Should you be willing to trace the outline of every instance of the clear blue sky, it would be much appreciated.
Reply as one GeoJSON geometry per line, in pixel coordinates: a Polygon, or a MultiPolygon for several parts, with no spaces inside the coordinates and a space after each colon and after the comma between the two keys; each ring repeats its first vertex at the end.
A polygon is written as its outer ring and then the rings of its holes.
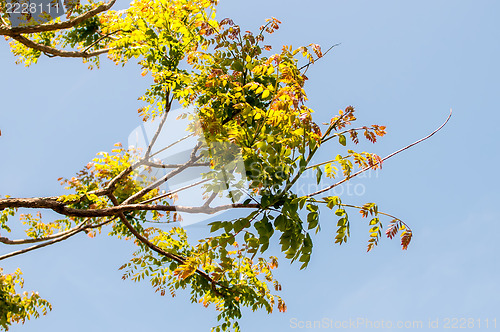
{"type": "MultiPolygon", "coordinates": [[[[427,321],[439,319],[439,331],[447,318],[474,318],[476,327],[467,330],[486,330],[484,320],[497,318],[497,329],[500,324],[500,281],[497,206],[499,200],[497,166],[500,162],[498,137],[500,77],[500,3],[496,1],[305,1],[222,0],[219,9],[219,18],[231,17],[245,29],[255,30],[270,16],[278,17],[284,23],[271,41],[275,47],[285,44],[298,46],[315,42],[326,48],[335,43],[343,43],[309,70],[308,92],[311,106],[320,119],[326,119],[339,109],[351,104],[357,108],[359,123],[387,125],[388,135],[375,145],[365,144],[359,147],[383,156],[427,134],[440,125],[452,107],[455,114],[449,124],[430,140],[388,161],[376,177],[358,180],[365,190],[362,196],[344,196],[343,201],[354,203],[376,202],[382,210],[404,219],[414,229],[414,239],[408,251],[401,251],[398,241],[383,240],[373,252],[365,253],[368,226],[352,211],[352,238],[342,247],[333,244],[336,219],[325,210],[321,216],[322,232],[313,238],[315,244],[312,262],[305,272],[283,260],[277,273],[288,308],[287,314],[246,313],[241,322],[244,331],[292,331],[295,323],[324,319],[336,322],[365,319],[378,323],[423,321],[423,331],[429,330],[427,321]],[[482,329],[476,328],[480,318],[482,329]]],[[[0,194],[25,197],[63,193],[56,179],[61,176],[70,177],[100,151],[110,150],[113,143],[127,140],[128,134],[141,123],[135,112],[140,105],[137,99],[148,85],[133,63],[121,69],[104,60],[102,69],[90,71],[79,60],[42,58],[38,65],[28,68],[15,65],[6,43],[0,44],[1,97],[0,116],[0,194]]],[[[123,281],[117,268],[129,259],[133,248],[132,244],[103,236],[93,239],[81,235],[70,240],[2,263],[7,273],[20,266],[25,274],[26,289],[38,291],[53,304],[54,310],[46,317],[13,327],[12,331],[206,331],[215,324],[215,311],[190,302],[184,293],[174,298],[157,296],[148,284],[123,281]]],[[[190,229],[193,235],[205,232],[199,225],[190,229]]],[[[358,331],[371,330],[359,325],[358,331]]]]}

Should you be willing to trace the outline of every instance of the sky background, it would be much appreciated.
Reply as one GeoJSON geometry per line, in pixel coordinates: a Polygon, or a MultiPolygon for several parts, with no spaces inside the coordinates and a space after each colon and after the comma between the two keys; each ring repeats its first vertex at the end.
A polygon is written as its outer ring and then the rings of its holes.
{"type": "MultiPolygon", "coordinates": [[[[311,263],[306,271],[282,259],[276,277],[283,285],[282,295],[288,306],[287,313],[246,312],[240,322],[244,331],[282,331],[297,330],[292,322],[320,320],[344,321],[363,319],[379,322],[423,321],[423,330],[429,330],[428,321],[438,319],[440,331],[447,318],[474,318],[474,330],[492,330],[491,321],[497,317],[497,329],[500,324],[500,280],[497,206],[499,200],[497,166],[500,161],[498,139],[500,72],[500,3],[496,1],[304,1],[222,0],[217,18],[230,17],[245,30],[255,30],[269,17],[278,17],[284,24],[269,40],[277,52],[282,45],[302,46],[314,42],[326,48],[337,43],[343,43],[309,69],[306,90],[318,120],[325,121],[348,105],[356,106],[358,123],[387,125],[388,134],[374,145],[364,143],[356,148],[384,156],[428,134],[442,123],[453,107],[453,117],[445,128],[429,140],[387,161],[380,172],[355,182],[363,186],[363,195],[342,195],[343,202],[354,204],[376,202],[381,210],[400,217],[413,228],[414,238],[408,251],[402,251],[398,240],[383,239],[375,250],[366,254],[366,242],[369,236],[367,222],[351,212],[351,237],[347,245],[334,245],[335,217],[330,211],[321,211],[322,232],[313,237],[315,245],[311,263]]],[[[0,46],[1,97],[0,112],[0,194],[17,197],[48,196],[64,193],[56,178],[72,176],[100,151],[109,151],[116,141],[126,142],[130,132],[140,124],[136,109],[141,105],[137,100],[149,84],[133,62],[122,69],[103,59],[102,69],[89,71],[80,60],[42,58],[37,65],[27,68],[15,64],[5,41],[0,46]]],[[[26,279],[25,290],[36,290],[53,304],[54,310],[47,316],[10,329],[16,331],[207,331],[215,324],[215,310],[191,303],[181,291],[176,298],[158,296],[148,284],[122,280],[118,267],[130,259],[133,244],[103,236],[91,239],[82,234],[56,245],[0,262],[6,273],[21,267],[26,279]]],[[[207,231],[198,224],[188,229],[195,236],[207,231]]],[[[326,159],[339,153],[333,149],[320,156],[326,159]]],[[[118,7],[126,7],[127,1],[118,1],[118,7]]],[[[372,330],[360,325],[357,330],[372,330]]],[[[0,247],[2,253],[12,249],[0,247]]]]}

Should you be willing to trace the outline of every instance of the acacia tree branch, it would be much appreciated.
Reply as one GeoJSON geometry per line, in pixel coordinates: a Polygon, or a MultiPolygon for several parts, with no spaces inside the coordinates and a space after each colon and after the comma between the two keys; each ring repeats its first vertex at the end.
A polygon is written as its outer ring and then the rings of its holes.
{"type": "Polygon", "coordinates": [[[104,188],[89,192],[89,194],[94,194],[98,196],[103,196],[108,194],[114,191],[119,181],[121,180],[132,172],[139,167],[143,165],[145,161],[141,160],[128,167],[115,177],[107,184],[105,188],[104,188]]]}
{"type": "MultiPolygon", "coordinates": [[[[116,188],[118,182],[128,175],[136,169],[141,166],[145,163],[144,158],[126,168],[121,173],[116,176],[103,188],[88,192],[88,195],[104,196],[108,194],[113,192],[116,188]]],[[[87,195],[82,195],[79,200],[71,201],[65,201],[63,205],[69,205],[74,203],[81,202],[87,195]]],[[[57,201],[58,197],[53,197],[52,199],[57,201]]],[[[0,210],[2,208],[0,203],[0,210]]],[[[1,198],[0,201],[1,203],[1,198]]]]}
{"type": "MultiPolygon", "coordinates": [[[[8,27],[8,23],[3,19],[4,18],[0,16],[0,20],[5,27],[8,27]]],[[[1,26],[0,28],[2,28],[1,26]]]]}
{"type": "Polygon", "coordinates": [[[91,52],[69,51],[58,49],[37,43],[21,35],[10,35],[10,37],[28,47],[29,48],[33,49],[49,54],[53,56],[65,57],[74,58],[88,58],[100,55],[108,52],[112,49],[106,48],[108,49],[103,49],[91,52]]]}
{"type": "MultiPolygon", "coordinates": [[[[404,225],[407,229],[411,231],[411,229],[405,222],[398,218],[390,214],[378,211],[377,212],[378,214],[390,217],[404,225]]],[[[355,208],[359,210],[363,210],[363,207],[354,205],[346,204],[342,203],[339,205],[346,207],[355,208]]]]}
{"type": "MultiPolygon", "coordinates": [[[[327,161],[326,161],[318,163],[318,164],[311,165],[306,167],[305,170],[309,170],[309,169],[324,165],[326,164],[335,162],[338,159],[332,159],[327,161]]],[[[341,157],[343,158],[347,158],[353,155],[350,154],[345,157],[341,157]]],[[[375,166],[374,164],[373,166],[369,166],[371,167],[375,166]]]]}
{"type": "MultiPolygon", "coordinates": [[[[180,264],[185,264],[186,259],[178,255],[164,251],[164,250],[152,243],[146,238],[139,233],[129,222],[123,212],[120,212],[118,215],[122,222],[127,228],[139,241],[152,250],[162,255],[175,261],[180,264]]],[[[226,287],[221,285],[207,274],[207,273],[197,268],[195,272],[211,283],[213,291],[220,296],[224,296],[214,287],[217,285],[227,290],[230,290],[226,287]]],[[[111,192],[108,196],[114,205],[118,207],[119,203],[115,197],[111,192]]]]}
{"type": "Polygon", "coordinates": [[[259,204],[230,204],[213,207],[208,207],[202,206],[196,207],[172,205],[158,205],[136,204],[125,204],[125,202],[118,206],[99,209],[78,209],[66,207],[65,203],[37,198],[8,198],[4,199],[0,199],[0,209],[9,208],[25,208],[50,209],[62,215],[74,217],[99,217],[114,216],[121,212],[138,211],[153,211],[153,210],[170,212],[174,211],[192,213],[212,214],[217,212],[234,208],[259,208],[259,204]]]}
{"type": "Polygon", "coordinates": [[[174,176],[180,173],[198,161],[202,156],[196,156],[196,152],[200,147],[202,143],[198,143],[195,147],[191,153],[190,158],[186,163],[179,167],[171,171],[163,177],[150,185],[148,187],[144,188],[135,194],[126,199],[124,202],[122,202],[123,205],[131,203],[139,199],[151,191],[160,186],[174,176]]]}
{"type": "Polygon", "coordinates": [[[190,163],[189,162],[185,164],[184,164],[180,167],[174,169],[167,174],[163,177],[150,185],[148,187],[144,188],[135,194],[126,199],[122,204],[126,204],[131,203],[139,199],[151,191],[162,185],[162,184],[166,182],[174,176],[180,173],[184,170],[188,168],[190,163]]]}
{"type": "Polygon", "coordinates": [[[116,219],[117,217],[108,220],[102,223],[96,225],[88,224],[83,223],[65,231],[55,234],[41,238],[34,238],[15,240],[11,240],[5,237],[0,237],[0,243],[3,243],[7,245],[20,245],[34,243],[42,242],[58,238],[77,230],[80,229],[78,232],[85,229],[101,227],[105,224],[110,222],[116,219]],[[82,225],[84,225],[83,227],[82,229],[82,225]]]}
{"type": "Polygon", "coordinates": [[[217,212],[235,208],[258,208],[261,206],[257,204],[230,204],[213,207],[207,207],[203,206],[195,207],[172,205],[154,205],[132,204],[125,205],[121,205],[102,209],[97,209],[83,210],[65,207],[57,209],[55,211],[66,216],[81,217],[95,217],[114,216],[121,212],[138,211],[155,211],[175,212],[173,211],[190,213],[209,214],[213,214],[217,212]]]}
{"type": "Polygon", "coordinates": [[[64,240],[78,233],[83,230],[75,230],[73,232],[61,237],[59,237],[48,242],[43,243],[36,245],[20,250],[13,252],[0,256],[0,261],[8,258],[22,254],[53,244],[64,240]]]}
{"type": "Polygon", "coordinates": [[[145,159],[148,161],[153,147],[167,119],[168,115],[169,112],[171,108],[171,104],[168,100],[168,91],[165,100],[166,108],[163,115],[159,125],[148,147],[145,155],[145,159]]]}
{"type": "MultiPolygon", "coordinates": [[[[331,133],[345,116],[350,113],[346,112],[339,116],[337,120],[334,122],[329,124],[329,126],[321,138],[320,141],[321,142],[331,133]]],[[[306,168],[302,169],[304,170],[299,170],[295,176],[291,181],[286,184],[285,188],[282,193],[284,194],[288,192],[292,187],[299,179],[302,175],[306,168]]],[[[311,161],[314,155],[321,145],[322,144],[318,144],[315,148],[311,150],[306,160],[305,161],[305,165],[307,168],[307,166],[311,161]]]]}
{"type": "MultiPolygon", "coordinates": [[[[185,164],[163,164],[151,162],[145,162],[144,164],[145,166],[149,166],[155,168],[177,168],[182,166],[185,164]]],[[[194,163],[189,166],[191,167],[203,167],[210,166],[210,163],[208,162],[204,163],[194,163]]]]}
{"type": "Polygon", "coordinates": [[[180,139],[175,142],[174,142],[166,147],[159,150],[154,153],[150,156],[151,158],[160,153],[181,142],[186,139],[190,137],[195,135],[196,134],[192,133],[188,135],[187,135],[180,139]]]}
{"type": "Polygon", "coordinates": [[[379,161],[370,166],[368,166],[362,169],[348,177],[347,177],[340,181],[325,188],[309,194],[305,197],[311,197],[322,193],[332,189],[337,186],[364,172],[365,172],[380,164],[386,160],[402,152],[403,151],[408,149],[415,145],[416,145],[426,140],[435,134],[443,128],[448,122],[452,115],[452,111],[450,108],[450,112],[447,118],[443,124],[431,133],[423,138],[420,139],[415,142],[404,147],[394,152],[383,158],[379,161]]]}
{"type": "MultiPolygon", "coordinates": [[[[91,48],[97,44],[104,39],[113,36],[111,35],[124,31],[121,29],[117,29],[119,30],[113,31],[104,35],[95,41],[85,48],[82,52],[86,52],[91,48]]],[[[125,31],[128,32],[130,31],[125,31]]]]}
{"type": "MultiPolygon", "coordinates": [[[[60,196],[43,197],[33,198],[0,198],[0,211],[6,208],[15,207],[38,208],[46,208],[53,209],[53,208],[72,204],[80,202],[84,199],[85,195],[82,195],[79,200],[59,202],[60,196]]],[[[128,167],[115,177],[103,188],[91,191],[86,194],[90,195],[103,196],[114,191],[119,181],[128,175],[137,168],[144,164],[145,160],[141,160],[128,167]]]]}
{"type": "Polygon", "coordinates": [[[59,202],[57,201],[57,197],[40,197],[36,198],[0,198],[0,210],[7,208],[29,208],[52,209],[56,209],[64,206],[65,203],[59,202]]]}
{"type": "Polygon", "coordinates": [[[41,238],[34,238],[15,240],[11,240],[5,237],[0,237],[0,242],[9,245],[18,245],[35,243],[42,242],[58,238],[63,236],[76,230],[80,228],[81,225],[78,225],[78,226],[65,231],[60,233],[55,234],[41,238]]]}
{"type": "MultiPolygon", "coordinates": [[[[23,249],[16,251],[0,256],[0,261],[8,258],[26,253],[47,246],[51,245],[64,240],[85,230],[91,228],[95,228],[100,227],[116,219],[117,218],[112,218],[101,223],[97,225],[93,225],[89,224],[85,225],[84,223],[75,228],[70,232],[64,234],[66,235],[57,237],[50,241],[36,245],[23,249]]],[[[10,242],[5,244],[11,244],[10,242]]],[[[6,238],[1,238],[4,239],[6,238]]],[[[28,243],[30,242],[25,242],[28,243]]]]}
{"type": "MultiPolygon", "coordinates": [[[[322,54],[322,56],[315,59],[314,60],[313,62],[309,62],[305,65],[304,65],[298,69],[299,71],[305,68],[306,68],[306,72],[309,67],[309,66],[323,57],[335,47],[341,45],[341,43],[337,43],[337,44],[332,45],[326,52],[322,54]]],[[[304,73],[305,75],[305,72],[304,73]]]]}
{"type": "Polygon", "coordinates": [[[217,192],[213,192],[211,195],[204,204],[203,207],[204,208],[208,208],[214,199],[215,199],[218,194],[217,192]]]}
{"type": "Polygon", "coordinates": [[[100,13],[108,10],[115,4],[116,0],[112,0],[106,4],[102,4],[91,10],[72,19],[65,22],[52,23],[48,24],[43,24],[34,26],[18,27],[9,28],[7,27],[0,27],[0,35],[11,36],[9,37],[19,36],[20,34],[35,33],[53,31],[71,28],[96,15],[100,13]]]}

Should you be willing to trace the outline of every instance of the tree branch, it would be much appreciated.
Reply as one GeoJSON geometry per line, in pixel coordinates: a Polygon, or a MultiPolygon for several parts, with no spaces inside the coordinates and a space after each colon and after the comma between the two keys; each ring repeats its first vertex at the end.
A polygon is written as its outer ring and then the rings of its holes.
{"type": "Polygon", "coordinates": [[[364,127],[359,127],[346,130],[337,133],[333,133],[332,136],[322,139],[321,143],[324,143],[335,137],[355,131],[370,130],[375,130],[375,128],[374,127],[362,126],[364,127]]]}
{"type": "MultiPolygon", "coordinates": [[[[175,261],[180,264],[184,264],[186,259],[182,257],[172,253],[167,252],[152,243],[146,238],[139,233],[128,221],[122,211],[118,215],[120,219],[123,223],[136,238],[142,243],[152,250],[162,255],[175,261]]],[[[216,290],[215,285],[222,287],[227,290],[227,288],[221,285],[207,274],[207,273],[197,268],[195,272],[211,283],[213,291],[220,296],[224,296],[216,290]]],[[[108,196],[116,207],[119,203],[116,198],[113,194],[109,194],[108,196]]]]}
{"type": "Polygon", "coordinates": [[[160,186],[166,182],[174,176],[180,173],[184,170],[188,168],[202,157],[196,155],[197,151],[201,145],[199,142],[195,147],[191,153],[189,161],[177,168],[171,171],[163,177],[152,184],[126,199],[122,204],[126,204],[131,203],[139,199],[145,195],[152,190],[160,186]]]}
{"type": "MultiPolygon", "coordinates": [[[[149,162],[145,162],[144,164],[145,166],[149,166],[155,168],[177,168],[182,166],[185,164],[164,164],[149,162]]],[[[191,167],[203,167],[210,166],[210,163],[208,162],[206,163],[194,163],[189,166],[191,167]]]]}
{"type": "Polygon", "coordinates": [[[103,49],[91,52],[69,51],[62,50],[51,47],[37,43],[21,35],[10,35],[10,37],[28,47],[42,52],[50,54],[53,56],[65,57],[74,58],[88,58],[100,55],[108,52],[112,49],[103,49]]]}
{"type": "MultiPolygon", "coordinates": [[[[350,113],[346,112],[339,116],[339,118],[334,122],[329,124],[329,126],[325,132],[322,136],[320,142],[324,140],[336,127],[344,117],[348,114],[350,113]]],[[[302,175],[306,168],[305,168],[302,170],[299,169],[297,173],[293,179],[289,182],[287,181],[285,188],[282,193],[286,193],[291,189],[294,184],[302,175]]],[[[318,144],[315,148],[311,150],[306,160],[305,161],[305,166],[307,167],[308,165],[311,161],[314,155],[321,145],[322,144],[318,144]]]]}
{"type": "Polygon", "coordinates": [[[74,228],[72,232],[66,233],[66,235],[58,237],[48,242],[43,243],[10,253],[0,256],[0,261],[8,258],[26,253],[43,247],[51,245],[64,240],[86,229],[91,228],[96,228],[104,225],[110,222],[116,218],[111,219],[106,221],[100,224],[96,225],[92,225],[88,224],[88,225],[82,227],[83,224],[79,225],[78,227],[74,228]]]}
{"type": "Polygon", "coordinates": [[[309,66],[323,57],[335,47],[341,45],[341,43],[337,43],[337,44],[332,45],[326,52],[322,54],[322,56],[315,59],[314,62],[309,62],[305,65],[301,66],[303,67],[298,68],[299,71],[305,68],[306,68],[306,72],[309,67],[309,66]]]}
{"type": "Polygon", "coordinates": [[[168,101],[168,94],[167,92],[166,101],[166,108],[159,125],[148,147],[145,156],[145,160],[149,160],[151,152],[152,149],[166,121],[171,107],[171,103],[169,102],[168,101]]]}
{"type": "Polygon", "coordinates": [[[439,127],[430,134],[423,138],[394,152],[383,158],[379,161],[370,166],[366,167],[336,183],[323,189],[317,191],[313,193],[307,195],[307,197],[311,197],[322,193],[332,189],[337,186],[364,172],[380,164],[386,160],[402,152],[403,151],[408,149],[415,145],[416,145],[426,140],[442,129],[448,122],[452,115],[452,111],[450,108],[450,112],[445,122],[439,127]]]}
{"type": "Polygon", "coordinates": [[[26,208],[49,209],[53,210],[58,213],[66,216],[77,217],[98,217],[115,216],[122,212],[137,211],[154,211],[152,210],[171,212],[176,211],[180,212],[193,213],[212,214],[217,212],[234,208],[260,208],[259,204],[230,204],[213,207],[207,207],[203,206],[195,207],[186,206],[166,205],[129,204],[124,203],[120,204],[122,205],[99,209],[78,209],[66,207],[65,203],[48,200],[41,198],[8,198],[4,199],[0,199],[0,209],[9,208],[26,208]]]}
{"type": "Polygon", "coordinates": [[[218,193],[214,192],[211,195],[204,204],[203,207],[205,208],[209,208],[211,203],[212,203],[212,202],[216,197],[218,193]]]}
{"type": "Polygon", "coordinates": [[[117,215],[122,212],[137,211],[158,211],[173,212],[175,211],[180,212],[204,214],[210,214],[234,208],[258,208],[261,206],[257,204],[230,204],[213,207],[200,206],[195,207],[172,205],[155,205],[133,204],[123,205],[123,202],[122,205],[101,209],[96,209],[84,210],[65,207],[56,209],[55,211],[66,216],[81,217],[101,217],[117,215]]]}
{"type": "Polygon", "coordinates": [[[175,142],[174,142],[166,147],[159,150],[154,153],[150,156],[151,158],[160,153],[181,142],[182,141],[196,134],[192,133],[188,135],[187,135],[180,139],[175,142]]]}
{"type": "Polygon", "coordinates": [[[118,217],[115,217],[109,220],[108,220],[103,223],[95,225],[89,224],[86,225],[84,223],[62,232],[41,238],[33,238],[17,240],[11,240],[5,237],[0,237],[0,242],[9,245],[19,245],[35,243],[42,242],[58,238],[79,229],[84,225],[84,227],[79,231],[86,229],[100,227],[107,223],[108,223],[116,219],[118,217]]]}
{"type": "Polygon", "coordinates": [[[13,252],[0,256],[0,261],[8,258],[22,254],[53,244],[64,240],[80,232],[82,230],[78,230],[61,237],[57,238],[51,241],[43,243],[20,250],[13,252]]]}
{"type": "MultiPolygon", "coordinates": [[[[113,31],[104,35],[95,41],[85,48],[82,52],[86,52],[91,48],[97,44],[104,39],[109,37],[112,36],[112,35],[123,31],[122,29],[117,29],[119,30],[113,31]]],[[[131,31],[127,31],[125,32],[129,32],[131,31]]]]}

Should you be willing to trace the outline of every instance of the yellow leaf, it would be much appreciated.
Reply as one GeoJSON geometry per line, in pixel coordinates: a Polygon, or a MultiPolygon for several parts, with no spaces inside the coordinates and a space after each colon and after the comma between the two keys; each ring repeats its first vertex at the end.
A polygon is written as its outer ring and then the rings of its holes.
{"type": "Polygon", "coordinates": [[[302,136],[304,135],[304,128],[300,128],[298,129],[293,131],[294,136],[295,135],[302,136]]]}

